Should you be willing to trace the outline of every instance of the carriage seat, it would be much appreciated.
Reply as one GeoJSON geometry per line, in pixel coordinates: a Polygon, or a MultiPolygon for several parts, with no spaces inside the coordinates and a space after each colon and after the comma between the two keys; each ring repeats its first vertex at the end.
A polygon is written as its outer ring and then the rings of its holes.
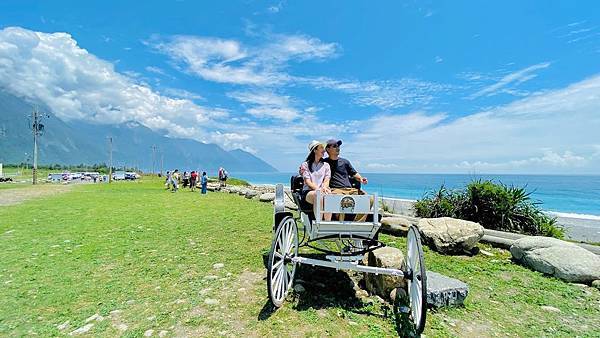
{"type": "Polygon", "coordinates": [[[316,220],[315,218],[312,205],[309,203],[301,199],[301,194],[303,189],[304,183],[303,177],[299,175],[295,175],[291,177],[290,186],[293,198],[300,211],[301,211],[308,215],[310,221],[316,220]]]}
{"type": "MultiPolygon", "coordinates": [[[[292,175],[290,182],[290,187],[294,201],[299,208],[299,211],[301,211],[308,215],[308,216],[311,221],[315,220],[315,218],[313,210],[313,206],[309,203],[301,199],[301,193],[304,185],[304,181],[301,175],[292,175]]],[[[351,181],[354,188],[361,189],[361,183],[353,179],[351,181]]],[[[344,220],[350,221],[354,219],[356,215],[354,214],[345,214],[344,220]]],[[[372,222],[373,217],[372,213],[367,216],[367,222],[372,222]]],[[[379,222],[381,219],[382,215],[379,215],[379,222]]]]}

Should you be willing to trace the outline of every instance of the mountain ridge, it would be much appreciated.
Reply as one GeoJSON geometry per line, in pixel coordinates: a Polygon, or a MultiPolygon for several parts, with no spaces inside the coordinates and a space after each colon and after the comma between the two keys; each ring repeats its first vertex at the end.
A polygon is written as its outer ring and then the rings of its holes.
{"type": "MultiPolygon", "coordinates": [[[[117,125],[105,124],[95,124],[79,120],[64,121],[49,111],[49,117],[43,120],[46,130],[40,138],[38,164],[85,164],[108,163],[109,155],[108,136],[113,138],[113,166],[120,167],[124,166],[140,168],[145,171],[159,171],[163,162],[163,169],[198,170],[213,171],[223,166],[230,171],[245,172],[243,171],[274,172],[278,170],[253,154],[237,149],[228,151],[215,144],[204,143],[189,139],[168,137],[143,125],[136,121],[128,121],[117,125]],[[153,155],[152,145],[157,147],[153,155]]],[[[29,125],[29,116],[33,105],[24,98],[18,97],[0,89],[0,162],[11,163],[31,162],[33,137],[29,125]]]]}

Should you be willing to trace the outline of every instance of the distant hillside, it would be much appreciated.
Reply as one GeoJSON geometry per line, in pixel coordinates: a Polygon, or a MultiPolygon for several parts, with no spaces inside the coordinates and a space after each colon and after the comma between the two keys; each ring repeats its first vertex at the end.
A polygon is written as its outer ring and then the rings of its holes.
{"type": "MultiPolygon", "coordinates": [[[[118,125],[100,125],[77,121],[62,121],[51,113],[49,118],[45,119],[46,130],[41,139],[39,150],[39,163],[44,164],[108,163],[108,137],[113,136],[113,165],[120,166],[138,167],[147,171],[152,170],[152,145],[156,145],[160,150],[156,152],[155,170],[160,170],[160,160],[162,155],[165,170],[176,168],[183,170],[192,170],[196,169],[213,171],[222,166],[231,171],[243,171],[272,172],[277,170],[266,162],[251,154],[239,149],[227,151],[214,144],[206,144],[192,140],[171,138],[165,136],[134,121],[118,125]]],[[[30,130],[28,117],[33,106],[25,100],[0,90],[0,162],[9,163],[20,163],[32,158],[32,134],[30,130]]]]}

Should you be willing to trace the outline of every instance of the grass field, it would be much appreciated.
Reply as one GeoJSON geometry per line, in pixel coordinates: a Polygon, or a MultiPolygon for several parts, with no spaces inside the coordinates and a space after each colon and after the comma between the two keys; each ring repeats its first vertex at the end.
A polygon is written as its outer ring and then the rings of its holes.
{"type": "MultiPolygon", "coordinates": [[[[146,178],[140,182],[73,186],[68,191],[0,208],[0,336],[38,335],[43,336],[64,335],[90,323],[88,334],[100,336],[142,336],[145,332],[170,336],[387,336],[396,334],[390,308],[373,297],[364,302],[355,298],[345,273],[301,267],[297,274],[305,283],[306,292],[294,296],[280,309],[273,313],[267,298],[263,257],[271,242],[272,206],[268,204],[246,199],[239,195],[216,193],[202,195],[183,190],[175,194],[163,190],[161,181],[146,178]],[[95,313],[101,316],[86,323],[95,313]]],[[[598,337],[600,333],[600,292],[594,288],[561,282],[512,263],[508,252],[483,245],[493,256],[443,256],[425,249],[425,261],[429,269],[465,281],[471,288],[464,307],[429,311],[425,335],[435,337],[462,336],[531,336],[598,337]],[[552,306],[561,312],[543,310],[541,306],[552,306]]],[[[403,249],[405,239],[383,236],[389,244],[403,249]]]]}

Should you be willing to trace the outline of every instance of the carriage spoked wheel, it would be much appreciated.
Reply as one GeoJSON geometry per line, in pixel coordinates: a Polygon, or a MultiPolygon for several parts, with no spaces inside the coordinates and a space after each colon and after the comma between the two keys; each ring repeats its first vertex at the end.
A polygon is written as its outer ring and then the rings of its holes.
{"type": "Polygon", "coordinates": [[[289,216],[282,219],[277,227],[269,255],[267,277],[267,281],[268,293],[272,303],[277,307],[281,307],[289,291],[292,286],[296,268],[296,263],[291,260],[298,255],[298,230],[296,222],[292,217],[289,216]]]}
{"type": "Polygon", "coordinates": [[[421,334],[425,327],[427,304],[427,280],[426,269],[424,264],[423,251],[419,232],[416,227],[412,226],[408,229],[407,240],[407,270],[409,273],[407,280],[408,294],[410,310],[410,316],[411,322],[414,326],[414,329],[417,334],[421,334]]]}

